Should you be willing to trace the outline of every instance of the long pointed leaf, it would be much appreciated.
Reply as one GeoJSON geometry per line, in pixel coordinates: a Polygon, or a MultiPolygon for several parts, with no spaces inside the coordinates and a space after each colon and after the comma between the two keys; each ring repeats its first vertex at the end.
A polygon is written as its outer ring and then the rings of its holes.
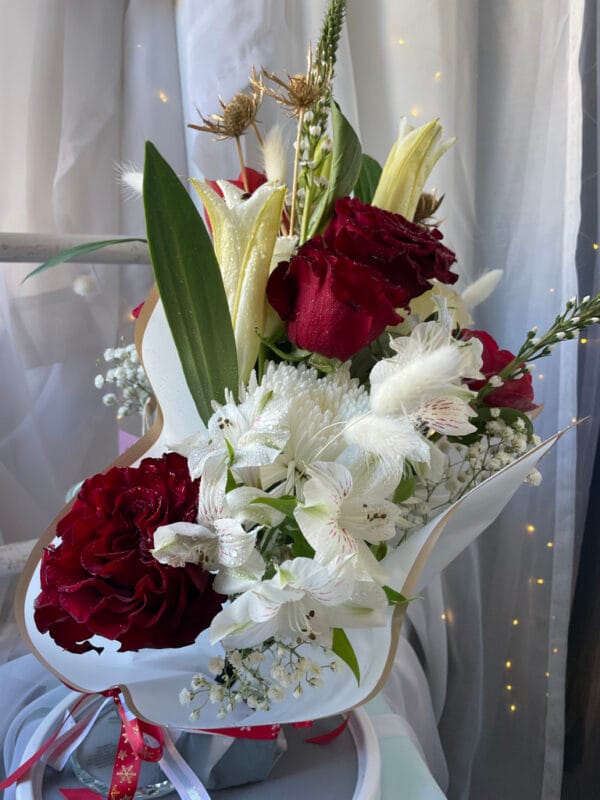
{"type": "Polygon", "coordinates": [[[149,249],[160,294],[189,389],[202,419],[207,422],[212,413],[212,400],[223,402],[226,387],[237,393],[238,386],[237,356],[229,311],[221,275],[210,238],[190,196],[176,175],[151,142],[146,142],[143,192],[149,249]]]}
{"type": "Polygon", "coordinates": [[[361,160],[361,166],[360,173],[354,188],[354,195],[364,203],[371,204],[381,175],[382,169],[381,165],[373,158],[363,153],[361,160]]]}
{"type": "Polygon", "coordinates": [[[60,252],[27,274],[21,283],[22,283],[48,269],[65,262],[94,251],[108,246],[117,245],[130,242],[139,242],[146,243],[146,239],[140,238],[120,238],[118,239],[104,240],[75,246],[60,252]]]}
{"type": "Polygon", "coordinates": [[[358,684],[360,684],[360,669],[356,655],[352,646],[345,632],[339,628],[333,628],[333,635],[332,651],[347,664],[355,676],[358,684]]]}
{"type": "Polygon", "coordinates": [[[324,229],[332,214],[335,201],[340,198],[348,195],[353,191],[361,169],[361,148],[359,140],[351,125],[342,113],[337,103],[332,102],[331,109],[331,117],[333,138],[332,149],[332,166],[327,190],[311,216],[307,238],[310,238],[324,229]]]}

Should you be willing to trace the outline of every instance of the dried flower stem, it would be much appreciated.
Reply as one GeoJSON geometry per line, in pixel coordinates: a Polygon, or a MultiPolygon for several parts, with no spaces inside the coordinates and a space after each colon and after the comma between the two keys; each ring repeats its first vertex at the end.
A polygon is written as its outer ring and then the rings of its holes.
{"type": "Polygon", "coordinates": [[[263,147],[264,142],[263,138],[260,133],[255,121],[251,122],[251,126],[256,136],[258,142],[261,148],[263,147]]]}
{"type": "Polygon", "coordinates": [[[293,174],[292,191],[289,230],[289,236],[293,235],[295,223],[295,215],[297,200],[298,178],[302,131],[304,116],[304,109],[300,108],[298,115],[298,122],[293,174]]]}
{"type": "Polygon", "coordinates": [[[235,138],[238,157],[240,162],[242,178],[243,183],[245,191],[249,193],[250,191],[242,149],[240,139],[237,135],[235,138]]]}

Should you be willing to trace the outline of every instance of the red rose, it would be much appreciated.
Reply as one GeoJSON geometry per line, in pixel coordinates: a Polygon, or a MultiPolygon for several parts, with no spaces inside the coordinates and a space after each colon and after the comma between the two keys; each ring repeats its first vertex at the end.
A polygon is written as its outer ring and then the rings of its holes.
{"type": "Polygon", "coordinates": [[[344,361],[381,334],[387,325],[397,324],[401,319],[394,310],[404,299],[381,274],[346,256],[326,249],[321,238],[317,237],[305,243],[290,261],[279,264],[270,277],[267,288],[268,300],[285,322],[288,339],[299,347],[344,361]]]}
{"type": "Polygon", "coordinates": [[[442,234],[438,229],[428,229],[412,222],[400,215],[363,203],[359,200],[346,197],[336,201],[334,215],[324,234],[327,246],[360,262],[383,274],[397,290],[402,290],[404,298],[400,305],[407,307],[410,300],[430,289],[429,279],[434,278],[443,283],[455,283],[459,277],[449,270],[457,258],[454,253],[441,244],[442,234]]]}
{"type": "MultiPolygon", "coordinates": [[[[249,194],[252,194],[262,185],[268,180],[265,175],[249,167],[245,168],[249,194]]],[[[244,184],[242,172],[237,179],[231,179],[227,181],[241,190],[246,191],[244,184]]],[[[223,198],[223,193],[216,180],[207,180],[206,183],[218,194],[223,198]]]]}
{"type": "Polygon", "coordinates": [[[293,344],[326,356],[346,360],[379,336],[389,326],[402,321],[395,308],[408,307],[409,301],[431,287],[427,280],[434,277],[451,284],[458,278],[448,269],[456,259],[452,252],[440,244],[441,234],[414,224],[399,215],[364,204],[357,199],[344,198],[336,202],[334,215],[323,236],[308,240],[290,261],[279,264],[270,277],[267,287],[267,298],[285,323],[287,336],[293,344]]]}
{"type": "Polygon", "coordinates": [[[56,546],[50,546],[43,555],[41,569],[41,592],[35,602],[35,623],[42,633],[48,632],[59,646],[76,653],[102,649],[87,641],[96,634],[121,643],[120,651],[184,646],[192,643],[201,631],[207,628],[220,609],[224,598],[212,590],[213,576],[195,564],[177,568],[160,564],[151,554],[154,530],[161,525],[177,521],[196,521],[199,482],[190,479],[186,459],[174,452],[161,457],[144,459],[139,467],[115,468],[86,480],[71,510],[57,524],[57,535],[63,540],[56,546]]]}
{"type": "MultiPolygon", "coordinates": [[[[485,396],[483,402],[490,407],[508,407],[525,412],[533,410],[536,406],[533,402],[534,396],[532,378],[530,374],[526,373],[520,378],[508,380],[485,396]]],[[[477,337],[483,344],[481,373],[485,376],[485,380],[468,381],[469,388],[476,391],[482,388],[492,376],[499,374],[515,357],[509,350],[500,350],[497,343],[491,335],[484,331],[470,330],[461,330],[461,338],[467,340],[477,337]]]]}

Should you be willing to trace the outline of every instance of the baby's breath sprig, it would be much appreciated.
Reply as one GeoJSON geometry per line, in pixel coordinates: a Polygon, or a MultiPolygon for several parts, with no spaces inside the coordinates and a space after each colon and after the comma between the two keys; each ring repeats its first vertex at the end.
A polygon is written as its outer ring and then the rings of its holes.
{"type": "Polygon", "coordinates": [[[190,714],[190,720],[198,720],[203,709],[208,703],[220,705],[216,716],[222,720],[238,705],[243,703],[253,710],[269,711],[272,703],[282,702],[287,691],[291,689],[294,697],[299,698],[303,693],[303,686],[318,687],[322,685],[322,673],[325,669],[336,673],[341,665],[326,647],[318,646],[332,660],[328,663],[319,665],[299,650],[306,645],[304,639],[295,644],[270,639],[257,647],[227,651],[224,656],[211,659],[207,667],[212,677],[199,673],[194,675],[189,686],[182,689],[179,696],[181,705],[195,705],[190,714]],[[201,701],[196,705],[197,697],[201,701]],[[270,664],[268,671],[265,664],[270,664]]]}
{"type": "Polygon", "coordinates": [[[475,403],[479,404],[494,388],[509,380],[516,379],[528,372],[527,364],[550,354],[559,342],[576,338],[580,331],[591,325],[600,323],[600,293],[593,297],[587,296],[580,300],[573,296],[567,303],[564,312],[556,317],[554,323],[544,334],[538,335],[537,327],[530,329],[523,344],[513,360],[508,364],[491,380],[482,387],[478,394],[475,403]]]}
{"type": "Polygon", "coordinates": [[[121,398],[114,392],[109,392],[103,395],[103,403],[107,406],[119,404],[117,415],[119,419],[136,412],[144,414],[148,402],[152,396],[152,390],[142,365],[140,364],[138,354],[134,343],[130,345],[106,349],[104,353],[104,359],[106,363],[115,362],[115,365],[108,369],[105,374],[99,373],[95,378],[95,385],[97,389],[105,389],[110,385],[120,392],[121,398]]]}

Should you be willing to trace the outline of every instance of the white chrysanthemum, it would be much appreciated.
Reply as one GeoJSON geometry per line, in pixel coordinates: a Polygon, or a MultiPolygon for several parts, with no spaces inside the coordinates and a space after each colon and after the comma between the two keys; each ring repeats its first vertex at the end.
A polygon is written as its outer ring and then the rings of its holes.
{"type": "Polygon", "coordinates": [[[269,363],[259,388],[252,382],[248,390],[249,395],[259,391],[273,392],[273,398],[284,398],[287,404],[285,423],[289,436],[280,454],[272,463],[261,470],[264,488],[283,482],[282,490],[291,492],[300,487],[306,476],[307,469],[315,460],[332,461],[346,448],[343,431],[349,420],[367,412],[369,405],[368,394],[349,373],[345,367],[321,378],[315,370],[305,367],[269,363]]]}

